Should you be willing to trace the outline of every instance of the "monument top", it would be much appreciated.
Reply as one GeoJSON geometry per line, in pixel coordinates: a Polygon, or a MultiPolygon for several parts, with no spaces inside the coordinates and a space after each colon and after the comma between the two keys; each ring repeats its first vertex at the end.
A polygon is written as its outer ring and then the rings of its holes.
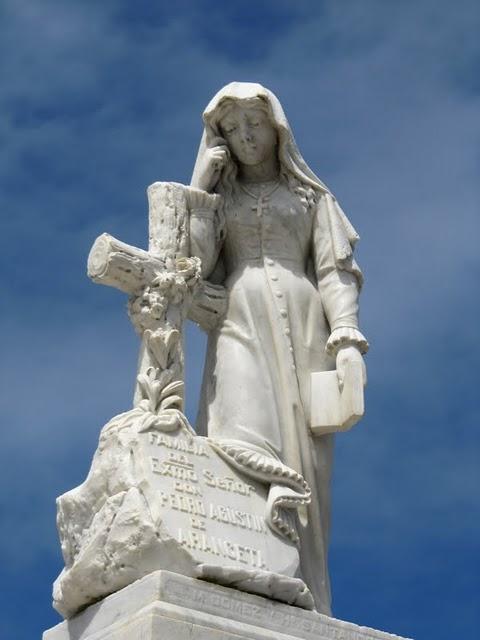
{"type": "Polygon", "coordinates": [[[159,181],[149,187],[149,244],[147,252],[103,233],[92,246],[87,272],[95,282],[116,287],[129,295],[129,314],[141,342],[133,409],[112,419],[103,429],[87,481],[58,499],[58,524],[66,567],[54,585],[54,606],[67,617],[153,571],[164,570],[211,581],[331,615],[327,557],[330,503],[329,488],[334,432],[350,428],[363,414],[364,354],[369,346],[358,328],[358,299],[363,277],[352,255],[358,235],[331,192],[304,161],[278,98],[259,84],[234,82],[223,88],[209,103],[203,115],[204,129],[190,186],[159,181]],[[194,430],[184,414],[184,359],[182,345],[183,323],[188,315],[210,334],[197,424],[194,430]]]}

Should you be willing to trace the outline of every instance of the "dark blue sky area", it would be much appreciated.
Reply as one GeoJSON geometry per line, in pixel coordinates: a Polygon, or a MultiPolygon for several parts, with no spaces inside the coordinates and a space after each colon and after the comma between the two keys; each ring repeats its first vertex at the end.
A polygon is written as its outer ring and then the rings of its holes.
{"type": "MultiPolygon", "coordinates": [[[[0,8],[0,253],[2,297],[1,413],[4,425],[0,461],[2,475],[0,544],[4,585],[0,637],[30,640],[59,620],[50,603],[52,582],[63,566],[55,527],[55,497],[84,481],[103,423],[130,407],[138,345],[126,315],[126,299],[119,292],[91,284],[85,275],[87,254],[96,236],[105,231],[133,245],[147,246],[146,186],[157,180],[189,181],[201,133],[201,112],[217,89],[231,80],[257,80],[273,90],[281,99],[306,161],[332,189],[362,237],[357,255],[367,278],[362,298],[362,326],[372,345],[368,360],[367,418],[350,433],[337,437],[331,564],[335,616],[421,640],[478,637],[479,513],[478,288],[480,84],[480,10],[477,1],[394,0],[175,2],[4,0],[0,8]]],[[[199,331],[190,325],[187,334],[187,410],[194,421],[206,341],[199,331]]]]}

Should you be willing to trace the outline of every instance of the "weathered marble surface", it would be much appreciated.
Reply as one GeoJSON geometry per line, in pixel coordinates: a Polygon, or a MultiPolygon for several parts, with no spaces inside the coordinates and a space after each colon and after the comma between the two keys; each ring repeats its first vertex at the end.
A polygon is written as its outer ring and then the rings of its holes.
{"type": "Polygon", "coordinates": [[[188,576],[209,579],[308,608],[314,607],[311,595],[303,582],[297,578],[299,567],[299,553],[295,543],[275,533],[267,520],[267,489],[265,485],[245,477],[226,463],[205,438],[195,436],[185,426],[167,434],[152,427],[142,430],[139,414],[133,411],[113,419],[103,430],[89,475],[83,484],[60,497],[57,502],[59,533],[66,566],[54,585],[54,607],[67,618],[85,606],[158,569],[168,569],[188,576]]]}
{"type": "Polygon", "coordinates": [[[133,410],[112,419],[103,429],[87,481],[58,499],[58,527],[66,566],[54,585],[54,607],[66,617],[157,569],[170,570],[186,576],[206,579],[328,614],[331,607],[327,560],[329,529],[329,486],[333,432],[347,429],[363,415],[363,385],[367,379],[362,356],[369,346],[358,328],[358,295],[363,277],[352,255],[358,236],[330,191],[304,162],[277,97],[258,84],[232,83],[218,93],[204,112],[205,128],[191,185],[159,181],[149,187],[149,244],[147,252],[103,233],[92,246],[87,273],[97,283],[112,286],[129,295],[128,313],[141,342],[133,410]],[[197,437],[184,414],[184,383],[183,324],[188,315],[210,334],[198,423],[199,432],[210,439],[197,437]]]}
{"type": "Polygon", "coordinates": [[[44,633],[42,640],[131,640],[138,638],[145,640],[314,640],[403,640],[398,636],[360,626],[256,596],[209,583],[196,580],[165,571],[158,571],[129,586],[99,603],[90,607],[70,620],[62,623],[44,633]]]}

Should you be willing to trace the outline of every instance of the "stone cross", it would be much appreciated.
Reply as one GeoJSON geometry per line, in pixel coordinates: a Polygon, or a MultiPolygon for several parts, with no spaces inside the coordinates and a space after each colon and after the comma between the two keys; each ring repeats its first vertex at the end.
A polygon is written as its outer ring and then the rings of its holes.
{"type": "MultiPolygon", "coordinates": [[[[200,259],[189,256],[189,210],[196,191],[178,183],[166,182],[157,182],[148,187],[149,217],[149,244],[148,251],[126,244],[105,233],[99,236],[93,244],[88,259],[88,275],[94,282],[114,287],[130,295],[129,315],[141,339],[137,380],[134,398],[134,407],[143,409],[150,417],[155,416],[158,427],[172,428],[180,422],[186,425],[184,414],[184,358],[182,344],[182,327],[190,302],[200,282],[200,259]]],[[[207,198],[212,209],[218,206],[219,196],[202,194],[203,199],[207,198]]]]}

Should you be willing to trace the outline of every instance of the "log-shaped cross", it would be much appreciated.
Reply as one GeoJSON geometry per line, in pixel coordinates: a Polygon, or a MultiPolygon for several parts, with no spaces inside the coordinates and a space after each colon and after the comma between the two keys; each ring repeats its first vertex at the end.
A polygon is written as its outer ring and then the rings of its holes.
{"type": "Polygon", "coordinates": [[[177,183],[156,182],[147,189],[149,208],[149,244],[148,251],[126,244],[105,233],[99,236],[93,244],[88,259],[88,275],[94,282],[114,287],[130,295],[129,315],[142,340],[140,350],[137,381],[134,397],[134,407],[140,407],[149,414],[162,417],[165,426],[178,422],[178,416],[184,417],[184,359],[182,343],[182,330],[187,311],[193,295],[200,282],[200,259],[190,256],[190,210],[200,203],[201,207],[215,210],[219,205],[220,198],[177,183]]]}

